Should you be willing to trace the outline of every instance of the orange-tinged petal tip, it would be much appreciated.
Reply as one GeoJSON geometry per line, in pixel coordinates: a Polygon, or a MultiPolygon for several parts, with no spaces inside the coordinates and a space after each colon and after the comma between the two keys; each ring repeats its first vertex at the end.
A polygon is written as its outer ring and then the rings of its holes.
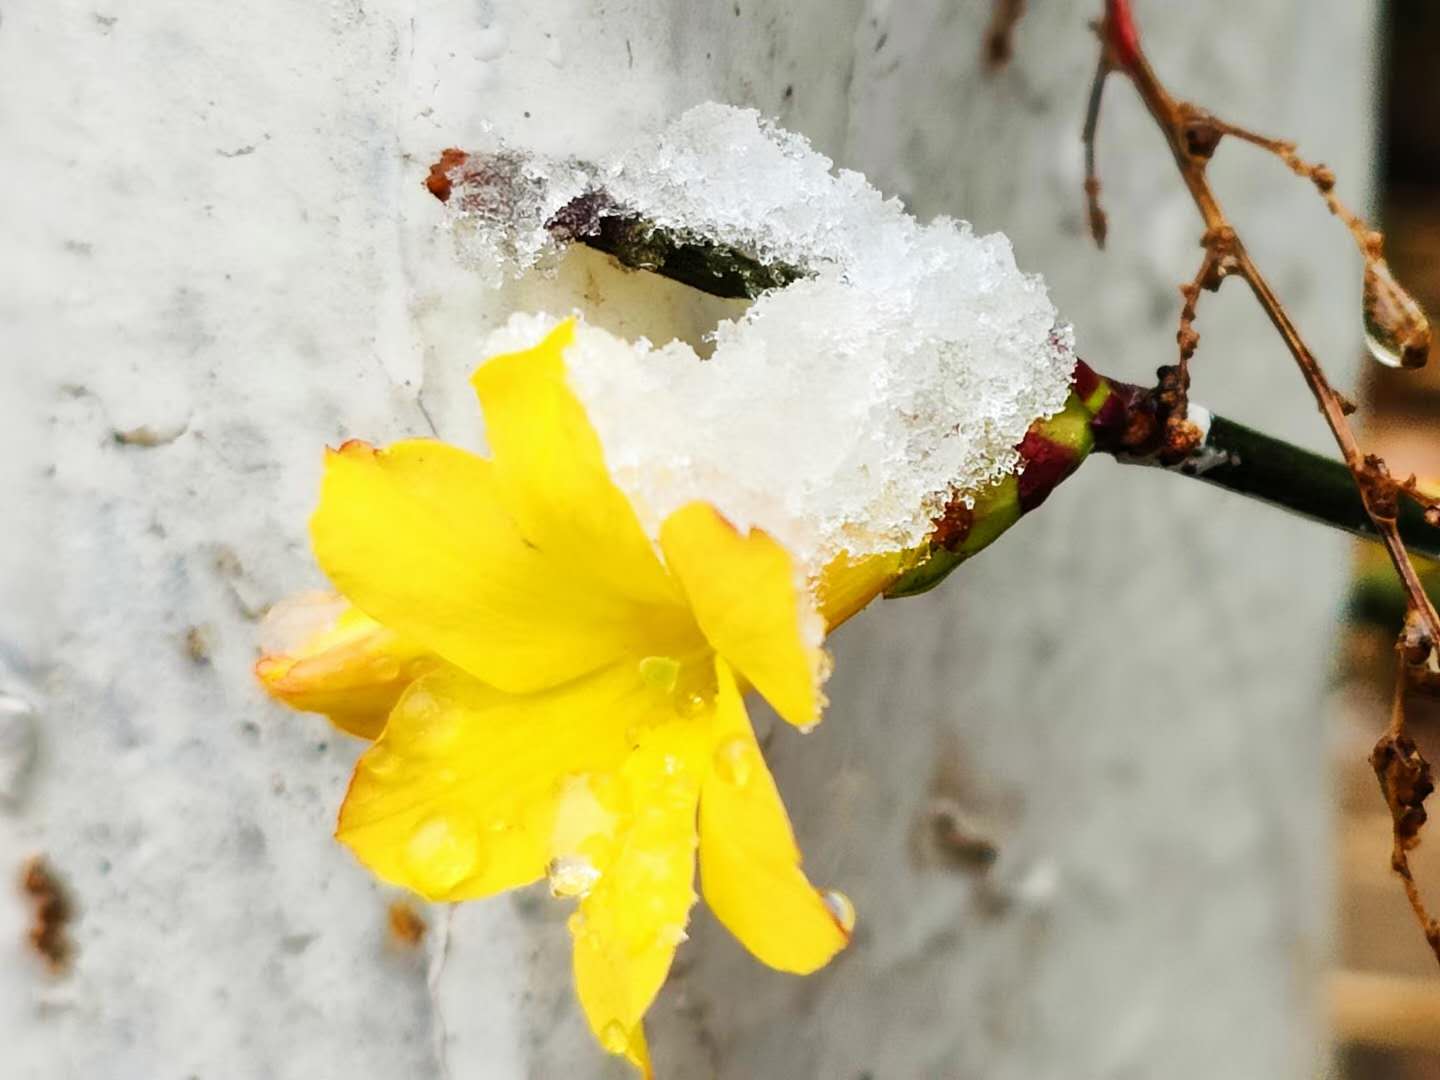
{"type": "Polygon", "coordinates": [[[252,670],[268,694],[298,710],[325,714],[343,731],[365,738],[376,738],[391,707],[411,681],[438,666],[441,661],[419,646],[404,639],[330,593],[305,593],[281,602],[268,614],[263,632],[269,640],[268,651],[257,660],[252,670]]]}
{"type": "Polygon", "coordinates": [[[379,448],[364,440],[351,438],[344,441],[339,447],[331,449],[327,447],[327,453],[357,457],[361,457],[367,454],[377,454],[381,452],[379,448]]]}

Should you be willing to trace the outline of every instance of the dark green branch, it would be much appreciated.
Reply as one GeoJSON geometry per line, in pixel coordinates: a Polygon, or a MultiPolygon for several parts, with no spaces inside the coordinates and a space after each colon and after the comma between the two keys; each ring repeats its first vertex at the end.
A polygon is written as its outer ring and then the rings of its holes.
{"type": "MultiPolygon", "coordinates": [[[[1221,417],[1213,417],[1205,442],[1179,464],[1164,467],[1369,539],[1378,539],[1351,473],[1343,463],[1303,449],[1221,417]]],[[[1398,517],[1400,535],[1413,554],[1440,559],[1440,530],[1426,524],[1421,507],[1410,501],[1401,499],[1398,517]]],[[[1148,458],[1137,463],[1160,466],[1158,459],[1148,458]]]]}

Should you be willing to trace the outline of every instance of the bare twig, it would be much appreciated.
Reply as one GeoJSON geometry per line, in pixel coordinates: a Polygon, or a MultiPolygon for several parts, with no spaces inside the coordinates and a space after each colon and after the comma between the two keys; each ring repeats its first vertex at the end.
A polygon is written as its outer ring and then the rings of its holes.
{"type": "Polygon", "coordinates": [[[1406,730],[1404,702],[1408,681],[1409,659],[1401,648],[1390,725],[1372,752],[1370,760],[1392,816],[1392,869],[1401,879],[1409,904],[1433,951],[1440,957],[1440,923],[1429,914],[1415,882],[1409,863],[1409,852],[1420,843],[1420,831],[1427,819],[1424,802],[1434,789],[1431,768],[1406,730]]]}
{"type": "MultiPolygon", "coordinates": [[[[1353,235],[1365,261],[1365,316],[1372,353],[1396,366],[1420,366],[1429,355],[1430,333],[1423,311],[1393,279],[1383,259],[1383,240],[1335,197],[1333,171],[1301,160],[1290,143],[1261,136],[1232,125],[1191,104],[1172,97],[1144,56],[1129,0],[1106,0],[1104,17],[1098,25],[1102,51],[1091,108],[1098,112],[1100,84],[1112,71],[1127,76],[1165,137],[1179,172],[1206,226],[1201,243],[1207,254],[1195,282],[1186,287],[1180,328],[1181,370],[1176,382],[1182,393],[1188,385],[1187,345],[1193,350],[1194,309],[1201,284],[1218,286],[1227,276],[1240,276],[1247,284],[1295,360],[1332,433],[1362,499],[1365,512],[1388,553],[1407,595],[1409,644],[1402,638],[1396,705],[1391,728],[1376,747],[1372,761],[1395,818],[1395,866],[1438,961],[1440,957],[1440,927],[1426,913],[1408,869],[1406,854],[1418,841],[1425,796],[1429,794],[1429,767],[1404,729],[1403,693],[1412,669],[1428,663],[1440,640],[1440,619],[1411,562],[1398,526],[1401,502],[1417,499],[1413,484],[1396,483],[1379,457],[1363,454],[1346,418],[1354,407],[1334,388],[1281,302],[1249,254],[1208,183],[1207,165],[1222,136],[1230,135],[1275,154],[1298,175],[1310,180],[1353,235]]],[[[1085,187],[1092,201],[1098,189],[1091,160],[1085,187]]],[[[1087,145],[1092,147],[1098,116],[1086,120],[1087,145]]],[[[1423,503],[1427,521],[1439,515],[1429,501],[1423,503]]]]}
{"type": "Polygon", "coordinates": [[[1086,197],[1088,222],[1092,236],[1098,248],[1104,249],[1108,225],[1108,221],[1100,200],[1101,187],[1096,166],[1096,153],[1095,146],[1104,87],[1110,68],[1108,54],[1102,50],[1092,82],[1082,135],[1085,157],[1085,176],[1084,189],[1086,197]]]}

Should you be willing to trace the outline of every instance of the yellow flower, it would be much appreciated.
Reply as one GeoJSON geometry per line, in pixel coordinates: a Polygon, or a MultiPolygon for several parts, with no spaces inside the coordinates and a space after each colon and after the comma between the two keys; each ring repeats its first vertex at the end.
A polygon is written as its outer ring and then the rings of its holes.
{"type": "Polygon", "coordinates": [[[763,531],[739,532],[708,503],[690,503],[664,519],[655,544],[608,473],[598,438],[565,381],[563,353],[575,330],[567,321],[532,350],[493,358],[473,375],[493,456],[487,459],[432,440],[410,440],[380,450],[354,440],[329,453],[311,536],[319,563],[353,608],[291,653],[265,656],[256,669],[270,692],[298,708],[327,712],[344,730],[377,739],[359,760],[339,817],[337,836],[376,875],[439,902],[474,899],[548,878],[554,894],[579,898],[572,918],[575,986],[589,1023],[604,1047],[649,1071],[641,1019],[666,977],[693,903],[696,863],[705,899],[720,921],[762,962],[787,972],[814,972],[847,943],[853,916],[844,897],[820,893],[806,878],[789,822],[745,711],[741,692],[752,686],[791,724],[807,729],[821,718],[824,661],[819,633],[853,614],[900,572],[901,555],[836,561],[818,582],[805,583],[789,553],[763,531]]]}

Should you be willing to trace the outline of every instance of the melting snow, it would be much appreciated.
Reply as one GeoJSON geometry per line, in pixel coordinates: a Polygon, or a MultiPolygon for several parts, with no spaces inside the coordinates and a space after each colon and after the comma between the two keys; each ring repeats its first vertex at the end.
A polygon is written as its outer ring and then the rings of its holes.
{"type": "MultiPolygon", "coordinates": [[[[980,489],[1016,468],[1015,446],[1033,421],[1063,406],[1073,361],[1071,331],[1058,320],[1040,277],[1020,273],[1004,235],[976,236],[967,223],[941,218],[923,226],[854,171],[838,170],[800,136],[777,128],[753,111],[709,104],[692,109],[659,134],[641,138],[600,163],[556,162],[502,149],[478,191],[451,202],[452,221],[470,258],[497,278],[535,266],[555,246],[544,225],[578,195],[601,189],[620,206],[661,226],[802,268],[807,277],[762,295],[742,317],[720,324],[712,357],[703,361],[684,343],[628,342],[583,324],[566,356],[570,377],[604,443],[610,468],[651,527],[685,501],[705,498],[740,526],[758,525],[775,534],[812,569],[842,550],[855,555],[919,543],[947,497],[980,489]]],[[[486,344],[491,352],[533,345],[558,317],[518,314],[486,344]]]]}

